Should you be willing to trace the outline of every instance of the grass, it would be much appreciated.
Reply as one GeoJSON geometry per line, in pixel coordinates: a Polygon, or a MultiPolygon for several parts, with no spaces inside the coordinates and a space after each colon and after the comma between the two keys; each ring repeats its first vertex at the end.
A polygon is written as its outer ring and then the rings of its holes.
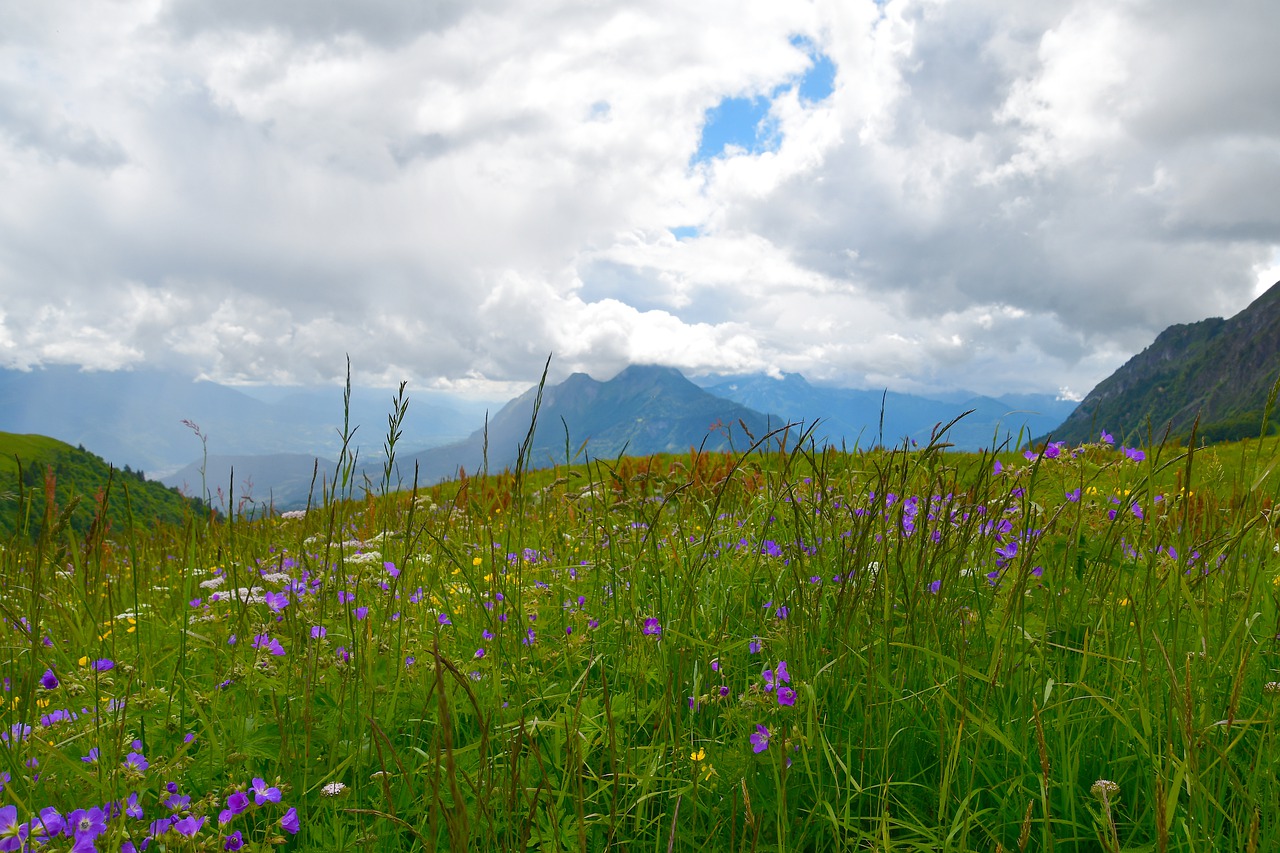
{"type": "Polygon", "coordinates": [[[49,838],[46,848],[149,849],[481,850],[1174,851],[1280,849],[1277,618],[1275,439],[1212,449],[1149,448],[1141,460],[1099,442],[1063,453],[979,455],[908,449],[845,453],[779,446],[776,437],[739,456],[691,453],[486,476],[361,496],[339,463],[338,488],[298,518],[258,511],[81,537],[47,523],[38,539],[11,538],[0,557],[4,594],[0,850],[49,838]]]}

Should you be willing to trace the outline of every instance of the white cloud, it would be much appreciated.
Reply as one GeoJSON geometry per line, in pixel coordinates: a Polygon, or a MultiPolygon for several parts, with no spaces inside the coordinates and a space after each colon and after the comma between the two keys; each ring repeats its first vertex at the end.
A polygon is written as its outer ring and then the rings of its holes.
{"type": "Polygon", "coordinates": [[[1168,324],[1239,311],[1274,266],[1280,226],[1273,201],[1280,186],[1280,107],[1270,91],[1280,68],[1269,39],[1280,9],[1260,1],[1025,4],[1011,0],[804,2],[401,3],[156,1],[100,6],[47,1],[0,12],[0,355],[11,365],[60,360],[100,368],[179,362],[193,373],[232,381],[313,382],[341,375],[349,352],[361,382],[407,378],[438,388],[491,388],[534,380],[549,351],[561,373],[580,368],[602,376],[630,361],[657,361],[696,371],[794,370],[829,381],[923,389],[959,385],[987,391],[1091,387],[1168,324]],[[767,97],[779,144],[691,165],[708,109],[727,97],[767,97]],[[817,104],[797,96],[813,50],[832,59],[836,72],[832,94],[817,104]],[[675,227],[695,228],[697,237],[675,240],[675,227]]]}

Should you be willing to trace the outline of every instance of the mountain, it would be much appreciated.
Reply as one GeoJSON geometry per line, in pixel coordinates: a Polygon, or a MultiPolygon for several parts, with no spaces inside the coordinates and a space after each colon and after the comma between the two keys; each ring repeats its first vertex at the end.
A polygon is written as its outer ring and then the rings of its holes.
{"type": "Polygon", "coordinates": [[[127,468],[114,470],[103,459],[88,451],[45,436],[0,432],[0,534],[8,536],[25,527],[34,536],[45,522],[47,475],[52,471],[56,510],[60,512],[79,499],[69,518],[69,528],[82,535],[89,530],[94,520],[98,497],[106,495],[106,518],[112,530],[128,529],[130,507],[134,523],[145,528],[158,521],[180,525],[193,514],[203,512],[199,501],[190,499],[127,468]],[[20,493],[31,503],[25,508],[18,503],[20,493]]]}
{"type": "Polygon", "coordinates": [[[1152,436],[1158,440],[1168,431],[1173,437],[1186,438],[1198,414],[1200,420],[1197,435],[1207,441],[1231,440],[1260,434],[1263,412],[1271,388],[1280,376],[1280,281],[1232,319],[1211,318],[1194,323],[1169,326],[1152,343],[1092,390],[1054,433],[1052,438],[1077,443],[1094,440],[1104,427],[1120,441],[1146,441],[1149,423],[1152,436]]]}
{"type": "Polygon", "coordinates": [[[178,489],[184,494],[199,496],[205,488],[213,506],[221,511],[246,505],[269,505],[279,510],[306,507],[309,497],[319,504],[325,487],[332,487],[335,471],[335,462],[308,454],[268,454],[264,455],[211,455],[160,479],[164,485],[178,489]]]}
{"type": "MultiPolygon", "coordinates": [[[[740,422],[758,439],[783,422],[741,405],[715,396],[693,384],[674,368],[634,364],[604,383],[583,374],[573,374],[560,384],[544,387],[530,459],[535,468],[566,461],[566,443],[571,457],[585,441],[585,453],[594,458],[613,458],[624,452],[634,455],[684,451],[704,444],[707,450],[745,449],[753,443],[743,432],[740,422]]],[[[538,392],[536,387],[508,403],[489,420],[487,427],[487,462],[493,472],[517,464],[518,449],[528,433],[538,392]]],[[[474,472],[484,465],[486,433],[482,428],[461,442],[425,451],[400,461],[401,477],[410,481],[415,462],[418,466],[420,482],[433,482],[455,475],[460,466],[474,472]]]]}
{"type": "Polygon", "coordinates": [[[780,378],[758,375],[738,377],[706,386],[707,391],[761,411],[768,411],[792,421],[818,422],[812,436],[818,443],[851,448],[899,444],[905,439],[927,444],[935,427],[945,425],[965,412],[973,410],[950,429],[945,439],[960,449],[974,450],[1008,441],[1011,446],[1060,422],[1075,404],[1046,395],[1011,395],[1001,398],[959,394],[943,400],[893,392],[834,388],[813,385],[797,374],[785,374],[780,378]]]}
{"type": "MultiPolygon", "coordinates": [[[[337,456],[341,443],[338,434],[343,418],[342,388],[256,389],[251,393],[205,381],[194,381],[164,370],[85,372],[73,367],[53,365],[28,371],[0,370],[0,429],[18,433],[36,433],[95,448],[108,459],[156,474],[166,474],[202,457],[204,447],[183,421],[198,423],[210,453],[221,455],[305,454],[337,456]]],[[[403,444],[418,449],[464,438],[482,417],[483,407],[433,393],[409,391],[410,404],[402,435],[403,444]]],[[[394,391],[383,389],[353,389],[350,423],[360,426],[355,439],[370,455],[380,451],[394,391]]]]}

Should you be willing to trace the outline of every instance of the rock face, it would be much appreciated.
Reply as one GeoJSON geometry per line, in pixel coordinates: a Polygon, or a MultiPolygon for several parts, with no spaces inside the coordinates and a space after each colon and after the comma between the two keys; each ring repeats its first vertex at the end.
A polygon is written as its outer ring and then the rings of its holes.
{"type": "Polygon", "coordinates": [[[1093,389],[1051,437],[1076,443],[1095,439],[1104,427],[1119,440],[1136,443],[1150,436],[1157,441],[1166,435],[1185,440],[1198,416],[1197,438],[1209,441],[1233,440],[1259,435],[1270,390],[1280,377],[1280,283],[1276,284],[1240,313],[1230,319],[1212,318],[1195,323],[1170,326],[1153,343],[1093,389]]]}

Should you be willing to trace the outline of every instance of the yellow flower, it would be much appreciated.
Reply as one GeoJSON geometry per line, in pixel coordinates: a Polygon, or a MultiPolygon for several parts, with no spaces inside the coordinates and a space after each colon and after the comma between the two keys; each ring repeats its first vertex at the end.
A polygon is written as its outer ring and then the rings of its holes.
{"type": "Polygon", "coordinates": [[[702,762],[705,758],[705,749],[699,748],[691,752],[690,758],[694,762],[702,762]]]}
{"type": "Polygon", "coordinates": [[[472,563],[473,566],[480,566],[483,562],[481,557],[477,556],[473,558],[472,563]]]}
{"type": "Polygon", "coordinates": [[[78,665],[82,667],[87,666],[90,660],[87,655],[81,657],[78,661],[78,665]]]}

